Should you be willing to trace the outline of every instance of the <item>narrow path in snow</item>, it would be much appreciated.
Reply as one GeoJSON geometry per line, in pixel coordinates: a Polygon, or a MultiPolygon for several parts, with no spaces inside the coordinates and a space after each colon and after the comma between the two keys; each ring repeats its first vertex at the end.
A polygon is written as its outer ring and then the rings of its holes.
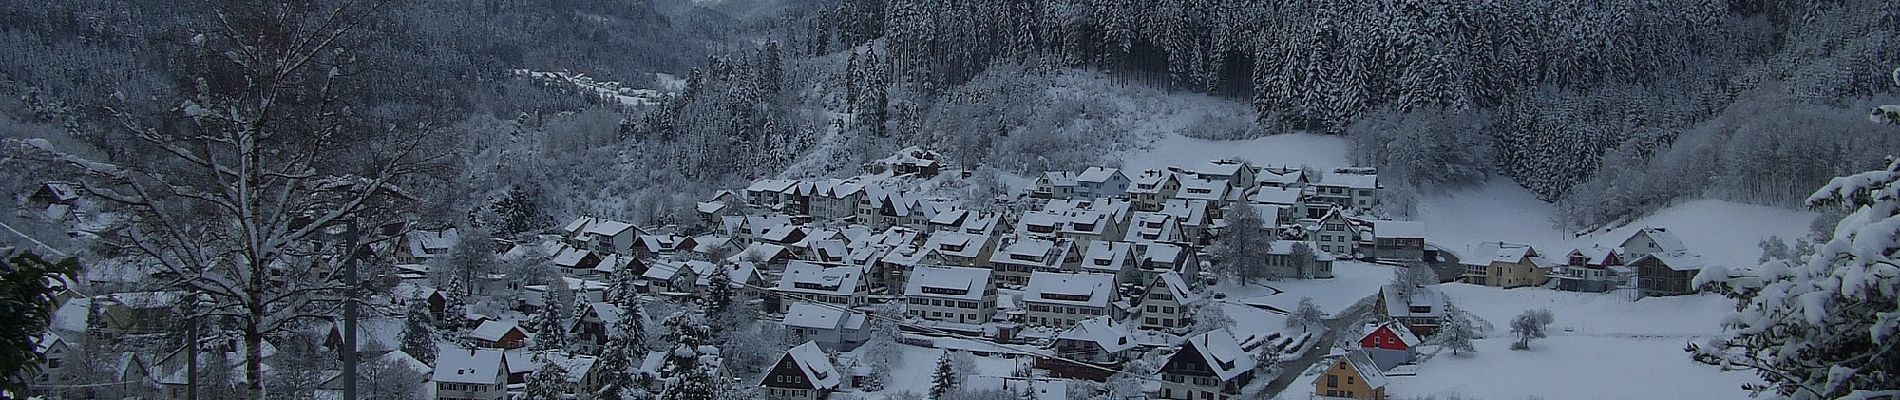
{"type": "Polygon", "coordinates": [[[1327,331],[1300,357],[1282,365],[1280,374],[1271,382],[1262,389],[1260,398],[1275,398],[1314,364],[1329,355],[1336,346],[1338,332],[1344,331],[1349,326],[1359,324],[1371,309],[1373,303],[1372,296],[1368,296],[1340,314],[1323,322],[1327,331]]]}

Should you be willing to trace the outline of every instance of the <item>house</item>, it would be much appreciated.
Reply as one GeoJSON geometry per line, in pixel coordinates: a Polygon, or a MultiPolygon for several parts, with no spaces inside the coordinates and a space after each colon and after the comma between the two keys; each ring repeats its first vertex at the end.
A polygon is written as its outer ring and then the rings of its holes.
{"type": "Polygon", "coordinates": [[[1030,197],[1044,199],[1066,199],[1075,197],[1079,184],[1074,173],[1065,171],[1047,171],[1035,181],[1030,197]]]}
{"type": "Polygon", "coordinates": [[[1002,250],[992,254],[989,261],[990,267],[995,271],[994,276],[1000,286],[1019,286],[1027,284],[1032,273],[1040,271],[1051,271],[1072,270],[1081,263],[1081,255],[1075,248],[1073,240],[1064,238],[1052,239],[1021,238],[1002,245],[1002,250]]]}
{"type": "MultiPolygon", "coordinates": [[[[39,369],[30,383],[37,384],[69,384],[73,378],[75,374],[68,368],[73,361],[84,361],[73,359],[72,348],[62,337],[52,332],[44,332],[34,338],[34,350],[41,356],[36,360],[39,369]]],[[[75,370],[81,367],[69,368],[75,370]]]]}
{"type": "Polygon", "coordinates": [[[796,180],[780,179],[769,179],[754,182],[743,191],[745,201],[750,205],[757,208],[785,211],[790,207],[795,200],[795,195],[800,182],[796,180]]]}
{"type": "Polygon", "coordinates": [[[828,399],[832,393],[841,388],[844,379],[827,354],[814,342],[805,342],[788,350],[762,379],[759,385],[766,388],[766,398],[773,400],[817,400],[828,399]]]}
{"type": "Polygon", "coordinates": [[[931,150],[926,150],[916,146],[912,146],[901,150],[889,157],[875,161],[874,165],[880,170],[889,172],[894,176],[910,175],[919,178],[929,179],[936,176],[942,170],[941,154],[931,150]]]}
{"type": "Polygon", "coordinates": [[[72,210],[77,204],[80,198],[78,187],[71,183],[52,181],[44,183],[33,193],[27,197],[27,208],[38,210],[49,220],[57,220],[66,218],[72,214],[72,210]]]}
{"type": "Polygon", "coordinates": [[[1507,288],[1543,285],[1557,264],[1545,258],[1529,245],[1495,242],[1486,242],[1475,246],[1465,255],[1472,258],[1461,260],[1465,267],[1464,279],[1468,283],[1507,288]]]}
{"type": "Polygon", "coordinates": [[[1190,326],[1192,321],[1188,318],[1191,307],[1202,302],[1204,298],[1195,292],[1193,287],[1178,273],[1170,271],[1159,274],[1151,280],[1138,305],[1140,310],[1141,328],[1162,331],[1171,331],[1190,326]]]}
{"type": "Polygon", "coordinates": [[[404,234],[402,251],[397,252],[398,263],[419,263],[439,257],[446,256],[459,240],[459,233],[454,227],[440,230],[413,230],[404,234]]]}
{"type": "Polygon", "coordinates": [[[436,385],[436,400],[500,400],[508,398],[507,388],[509,369],[502,350],[470,348],[464,349],[444,346],[439,348],[431,381],[436,385]]]}
{"type": "Polygon", "coordinates": [[[1308,184],[1304,169],[1287,166],[1264,166],[1259,168],[1255,180],[1256,186],[1261,188],[1288,189],[1299,188],[1308,184]]]}
{"type": "Polygon", "coordinates": [[[1197,252],[1180,245],[1161,243],[1150,243],[1137,246],[1138,258],[1136,282],[1151,282],[1162,273],[1171,272],[1179,273],[1184,277],[1195,277],[1199,275],[1200,262],[1197,252]]]}
{"type": "Polygon", "coordinates": [[[998,389],[1016,396],[1021,399],[1032,399],[1047,400],[1068,399],[1070,386],[1073,381],[1069,379],[981,375],[974,375],[968,377],[966,381],[962,383],[962,387],[973,388],[998,389]]]}
{"type": "Polygon", "coordinates": [[[1244,351],[1229,329],[1220,329],[1187,338],[1159,369],[1161,380],[1159,397],[1164,399],[1187,400],[1227,400],[1239,397],[1241,389],[1252,381],[1257,363],[1254,356],[1244,351]]]}
{"type": "Polygon", "coordinates": [[[875,292],[891,292],[903,287],[911,270],[921,265],[925,265],[932,256],[935,250],[908,245],[892,247],[883,252],[883,257],[877,259],[866,282],[870,284],[869,289],[875,292]]]}
{"type": "MultiPolygon", "coordinates": [[[[1181,188],[1175,196],[1176,199],[1205,201],[1215,209],[1225,207],[1229,199],[1232,188],[1226,181],[1217,180],[1183,179],[1181,188]]],[[[1218,220],[1218,214],[1210,217],[1218,220]]]]}
{"type": "Polygon", "coordinates": [[[633,255],[633,245],[637,238],[644,233],[640,229],[629,223],[609,220],[597,220],[583,228],[578,236],[572,239],[573,245],[600,253],[606,253],[626,255],[633,255]]]}
{"type": "Polygon", "coordinates": [[[501,349],[513,349],[525,347],[530,335],[515,322],[511,321],[485,320],[466,335],[477,347],[501,349]]]}
{"type": "Polygon", "coordinates": [[[1425,261],[1425,231],[1423,223],[1408,221],[1401,221],[1379,220],[1372,223],[1373,248],[1364,252],[1378,259],[1409,261],[1425,261]]]}
{"type": "Polygon", "coordinates": [[[1623,265],[1622,258],[1613,248],[1593,247],[1588,249],[1575,249],[1565,257],[1565,263],[1555,268],[1553,276],[1557,282],[1556,290],[1598,293],[1611,291],[1626,285],[1634,274],[1628,267],[1623,265]]]}
{"type": "Polygon", "coordinates": [[[1305,207],[1306,203],[1302,199],[1303,191],[1297,188],[1283,187],[1260,187],[1247,197],[1248,202],[1252,204],[1267,206],[1278,209],[1277,218],[1270,221],[1276,226],[1290,224],[1296,219],[1308,215],[1305,207]]]}
{"type": "Polygon", "coordinates": [[[1308,197],[1317,202],[1331,205],[1350,210],[1368,210],[1377,205],[1377,192],[1380,188],[1376,171],[1368,168],[1340,168],[1331,173],[1321,174],[1319,180],[1310,183],[1308,197]]]}
{"type": "Polygon", "coordinates": [[[564,388],[565,398],[580,400],[594,399],[596,394],[605,383],[595,367],[599,360],[597,356],[549,350],[535,353],[528,358],[534,362],[522,362],[527,365],[532,366],[532,371],[538,371],[542,367],[540,361],[544,361],[558,365],[566,372],[564,377],[567,383],[564,388]],[[541,360],[534,360],[538,356],[541,360]]]}
{"type": "Polygon", "coordinates": [[[1358,399],[1380,400],[1386,398],[1387,377],[1364,351],[1355,351],[1337,359],[1323,374],[1320,378],[1315,380],[1315,396],[1325,398],[1358,399]]]}
{"type": "Polygon", "coordinates": [[[868,338],[868,333],[865,314],[849,312],[834,305],[825,305],[818,303],[796,301],[789,307],[782,320],[785,329],[788,342],[812,342],[827,351],[849,351],[863,344],[868,338]]]}
{"type": "Polygon", "coordinates": [[[1131,185],[1127,192],[1132,202],[1132,207],[1135,211],[1150,212],[1160,211],[1167,199],[1174,198],[1181,186],[1178,178],[1172,172],[1150,170],[1137,177],[1131,179],[1131,185]]]}
{"type": "Polygon", "coordinates": [[[619,332],[619,323],[624,311],[620,307],[608,302],[590,302],[580,313],[574,317],[569,325],[570,345],[578,352],[588,354],[599,354],[600,350],[608,343],[613,335],[619,332]]]}
{"type": "Polygon", "coordinates": [[[1117,276],[1119,281],[1127,282],[1133,280],[1136,276],[1139,259],[1134,252],[1135,247],[1133,243],[1117,241],[1093,241],[1083,253],[1083,259],[1079,266],[1081,272],[1108,274],[1117,276]]]}
{"type": "Polygon", "coordinates": [[[1088,167],[1081,173],[1076,175],[1077,188],[1076,193],[1079,197],[1088,198],[1110,198],[1126,196],[1131,180],[1116,168],[1088,167]]]}
{"type": "Polygon", "coordinates": [[[1269,245],[1264,262],[1273,276],[1284,278],[1333,278],[1333,264],[1337,259],[1332,254],[1319,249],[1317,244],[1309,241],[1275,240],[1269,245]]]}
{"type": "Polygon", "coordinates": [[[1412,362],[1416,355],[1416,347],[1421,343],[1420,339],[1403,324],[1391,321],[1366,327],[1364,335],[1358,341],[1360,349],[1365,352],[1381,371],[1388,370],[1400,364],[1412,362]]]}
{"type": "Polygon", "coordinates": [[[558,270],[561,276],[581,278],[596,277],[595,269],[601,265],[602,257],[591,251],[574,247],[562,246],[554,255],[551,262],[558,270]]]}
{"type": "Polygon", "coordinates": [[[1195,168],[1192,172],[1198,179],[1219,181],[1231,188],[1245,188],[1253,185],[1256,179],[1257,169],[1244,160],[1224,159],[1211,161],[1195,168]]]}
{"type": "Polygon", "coordinates": [[[1354,258],[1357,248],[1358,230],[1354,228],[1354,223],[1343,216],[1336,207],[1321,218],[1302,224],[1310,226],[1306,239],[1319,245],[1321,251],[1348,258],[1354,258]]]}
{"type": "Polygon", "coordinates": [[[1695,277],[1708,263],[1702,256],[1682,253],[1655,253],[1642,256],[1631,263],[1631,267],[1635,270],[1637,278],[1637,286],[1642,296],[1665,296],[1691,294],[1699,289],[1692,284],[1695,277]]]}
{"type": "Polygon", "coordinates": [[[1088,243],[1099,240],[1122,240],[1131,215],[1128,211],[1128,203],[1120,201],[1108,201],[1095,205],[1094,209],[1075,212],[1057,233],[1058,237],[1070,239],[1086,248],[1088,243]]]}
{"type": "Polygon", "coordinates": [[[777,312],[783,313],[788,311],[794,301],[803,301],[820,302],[848,308],[862,305],[866,296],[866,287],[863,267],[853,266],[825,266],[799,261],[794,261],[788,265],[776,287],[772,290],[778,302],[777,312]]]}
{"type": "Polygon", "coordinates": [[[1392,285],[1382,287],[1376,300],[1375,310],[1380,316],[1405,324],[1409,330],[1418,335],[1428,336],[1436,332],[1441,323],[1447,301],[1437,289],[1436,285],[1426,285],[1412,288],[1409,300],[1404,298],[1392,285]]]}
{"type": "Polygon", "coordinates": [[[1170,243],[1182,242],[1184,240],[1181,235],[1180,228],[1173,215],[1157,212],[1135,212],[1132,218],[1131,225],[1123,240],[1132,242],[1151,243],[1159,242],[1170,243]]]}
{"type": "Polygon", "coordinates": [[[1681,240],[1664,228],[1656,227],[1646,227],[1637,231],[1619,245],[1622,253],[1631,259],[1635,259],[1654,254],[1686,254],[1688,250],[1681,240]]]}
{"type": "Polygon", "coordinates": [[[1138,345],[1125,326],[1106,316],[1097,316],[1082,321],[1058,334],[1047,350],[1051,351],[1058,357],[1037,357],[1034,364],[1035,368],[1048,370],[1051,377],[1085,379],[1099,381],[1107,380],[1138,345]]]}
{"type": "Polygon", "coordinates": [[[986,234],[967,233],[958,231],[939,231],[929,236],[923,247],[930,250],[931,259],[940,264],[972,267],[989,268],[989,258],[994,254],[997,238],[986,234]]]}
{"type": "Polygon", "coordinates": [[[149,292],[130,292],[114,293],[95,300],[94,305],[103,307],[98,317],[105,319],[99,324],[110,330],[121,332],[162,332],[171,330],[179,319],[177,306],[183,293],[167,291],[151,291],[149,292]]]}
{"type": "Polygon", "coordinates": [[[910,316],[931,320],[975,325],[989,322],[996,307],[996,292],[991,270],[979,268],[938,266],[920,266],[914,270],[902,293],[908,306],[910,316]]]}
{"type": "Polygon", "coordinates": [[[1122,310],[1115,305],[1120,299],[1113,274],[1033,272],[1019,302],[1027,309],[1026,320],[1027,324],[1065,328],[1070,327],[1085,319],[1105,315],[1119,319],[1122,310]]]}
{"type": "Polygon", "coordinates": [[[816,220],[836,220],[848,218],[855,216],[858,204],[864,196],[864,185],[854,181],[840,180],[833,180],[814,182],[807,213],[816,220]]]}

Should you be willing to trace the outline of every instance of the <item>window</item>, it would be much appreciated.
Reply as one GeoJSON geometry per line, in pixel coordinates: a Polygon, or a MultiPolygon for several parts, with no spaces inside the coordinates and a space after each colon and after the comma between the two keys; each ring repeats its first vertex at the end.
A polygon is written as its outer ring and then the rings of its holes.
{"type": "Polygon", "coordinates": [[[1349,385],[1355,384],[1355,377],[1349,376],[1348,375],[1346,382],[1349,385]]]}
{"type": "Polygon", "coordinates": [[[1330,388],[1335,388],[1339,386],[1338,375],[1326,375],[1326,386],[1330,388]]]}

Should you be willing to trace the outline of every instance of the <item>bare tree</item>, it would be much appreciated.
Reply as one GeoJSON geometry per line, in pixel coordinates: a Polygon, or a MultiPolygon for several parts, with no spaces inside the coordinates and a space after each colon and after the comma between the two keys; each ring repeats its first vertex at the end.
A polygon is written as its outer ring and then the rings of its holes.
{"type": "Polygon", "coordinates": [[[242,342],[242,398],[266,397],[261,348],[267,339],[288,333],[311,319],[335,315],[354,288],[339,278],[359,254],[343,243],[367,244],[399,237],[400,233],[376,228],[397,222],[412,200],[400,187],[421,178],[445,157],[429,150],[424,128],[399,125],[366,113],[355,78],[365,70],[348,44],[356,43],[388,0],[329,0],[304,2],[222,2],[214,4],[204,31],[191,37],[181,65],[197,77],[177,93],[177,99],[153,99],[155,103],[177,105],[155,113],[139,113],[126,103],[109,109],[120,127],[149,151],[112,163],[86,158],[37,140],[12,141],[7,145],[35,158],[71,166],[84,173],[83,186],[90,194],[118,205],[134,217],[125,246],[160,267],[161,284],[209,299],[191,318],[206,317],[242,342]]]}

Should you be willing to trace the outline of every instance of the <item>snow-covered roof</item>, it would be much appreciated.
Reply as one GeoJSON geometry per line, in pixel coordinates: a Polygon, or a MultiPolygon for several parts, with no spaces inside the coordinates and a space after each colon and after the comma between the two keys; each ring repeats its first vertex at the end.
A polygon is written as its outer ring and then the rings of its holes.
{"type": "Polygon", "coordinates": [[[415,230],[406,233],[407,243],[411,255],[420,258],[425,258],[453,247],[459,239],[459,232],[454,228],[448,228],[439,231],[415,230]]]}
{"type": "Polygon", "coordinates": [[[1172,264],[1182,261],[1185,253],[1183,248],[1177,245],[1164,243],[1151,243],[1145,245],[1141,255],[1143,263],[1159,263],[1172,264]]]}
{"type": "Polygon", "coordinates": [[[1226,160],[1213,160],[1196,167],[1193,171],[1198,174],[1224,176],[1233,176],[1239,173],[1243,167],[1248,167],[1244,161],[1226,160]]]}
{"type": "Polygon", "coordinates": [[[1176,198],[1194,200],[1221,201],[1227,199],[1229,189],[1228,182],[1215,180],[1183,179],[1181,189],[1175,194],[1176,198]]]}
{"type": "Polygon", "coordinates": [[[1658,253],[1645,256],[1644,258],[1654,258],[1661,262],[1662,265],[1672,270],[1679,271],[1697,271],[1709,266],[1709,262],[1705,258],[1700,255],[1677,253],[1658,253]]]}
{"type": "Polygon", "coordinates": [[[1079,182],[1098,183],[1102,183],[1121,175],[1120,169],[1099,167],[1092,166],[1087,168],[1081,173],[1075,176],[1075,180],[1079,182]]]}
{"type": "Polygon", "coordinates": [[[1228,329],[1223,328],[1190,337],[1184,341],[1183,346],[1192,346],[1203,358],[1206,364],[1221,381],[1227,381],[1235,378],[1245,372],[1251,371],[1256,366],[1256,360],[1242,349],[1235,337],[1228,329]]]}
{"type": "Polygon", "coordinates": [[[1076,325],[1058,334],[1058,339],[1092,342],[1098,345],[1106,352],[1115,353],[1130,350],[1138,345],[1125,325],[1117,323],[1107,316],[1103,315],[1081,321],[1076,325]]]}
{"type": "Polygon", "coordinates": [[[827,307],[814,303],[803,301],[795,301],[788,309],[782,321],[785,326],[830,330],[838,329],[844,321],[846,313],[842,310],[832,307],[827,307]]]}
{"type": "Polygon", "coordinates": [[[1406,325],[1395,321],[1385,321],[1387,322],[1376,324],[1367,324],[1364,329],[1365,334],[1360,339],[1362,340],[1375,334],[1381,329],[1389,330],[1399,338],[1400,342],[1408,347],[1418,345],[1421,341],[1406,325]]]}
{"type": "Polygon", "coordinates": [[[573,268],[580,267],[587,256],[591,254],[589,251],[571,247],[562,247],[556,254],[552,260],[553,264],[560,267],[573,268]]]}
{"type": "Polygon", "coordinates": [[[505,382],[504,365],[504,352],[496,349],[459,348],[447,346],[440,346],[438,352],[432,380],[439,383],[484,384],[491,385],[505,382]]]}
{"type": "Polygon", "coordinates": [[[974,214],[966,210],[955,209],[940,213],[928,221],[935,225],[958,225],[964,218],[974,214]]]}
{"type": "Polygon", "coordinates": [[[1373,389],[1377,389],[1385,387],[1388,382],[1387,376],[1379,369],[1377,364],[1373,362],[1367,353],[1363,351],[1354,351],[1349,353],[1343,358],[1343,362],[1347,362],[1351,364],[1354,370],[1358,372],[1367,386],[1373,389]]]}
{"type": "Polygon", "coordinates": [[[583,232],[584,229],[596,221],[596,219],[592,217],[583,216],[577,218],[566,224],[561,229],[569,234],[575,234],[583,232]]]}
{"type": "Polygon", "coordinates": [[[1201,299],[1199,295],[1192,291],[1192,287],[1187,282],[1179,273],[1173,271],[1169,271],[1158,275],[1156,278],[1157,283],[1156,288],[1151,288],[1151,290],[1168,290],[1174,298],[1177,303],[1185,305],[1197,303],[1201,299]]]}
{"type": "Polygon", "coordinates": [[[1177,199],[1169,199],[1163,206],[1162,213],[1173,215],[1179,223],[1185,226],[1201,226],[1207,223],[1207,211],[1210,203],[1206,200],[1194,199],[1177,199]]]}
{"type": "Polygon", "coordinates": [[[1269,254],[1278,255],[1292,255],[1295,244],[1305,243],[1307,247],[1312,253],[1316,261],[1335,261],[1338,259],[1333,254],[1323,251],[1315,243],[1289,240],[1276,240],[1271,242],[1268,251],[1269,254]]]}
{"type": "Polygon", "coordinates": [[[1662,253],[1687,253],[1688,250],[1681,240],[1674,235],[1663,228],[1651,227],[1646,227],[1633,234],[1631,238],[1627,239],[1623,242],[1622,247],[1629,247],[1630,241],[1639,237],[1648,237],[1662,253]]]}
{"type": "Polygon", "coordinates": [[[999,389],[1012,394],[1020,394],[1025,392],[1025,388],[1035,391],[1031,398],[1038,399],[1068,399],[1069,384],[1074,381],[1069,379],[1049,378],[1030,378],[977,375],[968,377],[963,386],[972,388],[999,389]]]}
{"type": "Polygon", "coordinates": [[[515,321],[486,320],[469,333],[469,337],[474,339],[492,342],[502,340],[506,334],[512,331],[520,331],[521,329],[515,321]]]}
{"type": "Polygon", "coordinates": [[[793,361],[814,388],[822,390],[835,390],[842,384],[842,376],[837,370],[826,353],[813,341],[808,341],[790,349],[786,352],[785,357],[793,361]]]}
{"type": "Polygon", "coordinates": [[[698,213],[711,214],[718,213],[724,210],[728,207],[726,203],[722,202],[695,202],[695,208],[698,213]]]}
{"type": "Polygon", "coordinates": [[[746,190],[749,192],[784,192],[794,187],[799,182],[795,180],[773,179],[754,181],[746,190]]]}
{"type": "Polygon", "coordinates": [[[979,255],[990,237],[984,235],[945,231],[936,233],[930,236],[924,247],[932,251],[949,256],[969,258],[979,255]]]}
{"type": "Polygon", "coordinates": [[[972,301],[979,300],[988,294],[988,287],[992,270],[985,268],[951,267],[942,266],[920,266],[912,270],[904,291],[905,296],[928,296],[972,301]]]}
{"type": "Polygon", "coordinates": [[[71,202],[79,198],[78,192],[73,184],[65,182],[51,181],[44,183],[43,188],[54,200],[71,202]]]}
{"type": "Polygon", "coordinates": [[[881,159],[877,163],[906,165],[927,166],[938,165],[941,157],[938,153],[915,146],[911,146],[900,150],[892,156],[881,159]]]}
{"type": "Polygon", "coordinates": [[[1261,169],[1255,180],[1259,184],[1271,184],[1283,187],[1289,185],[1297,183],[1303,178],[1304,174],[1302,169],[1288,168],[1266,167],[1261,169]]]}
{"type": "Polygon", "coordinates": [[[1072,273],[1032,272],[1023,293],[1023,301],[1095,307],[1106,307],[1115,295],[1115,275],[1090,273],[1072,273]]]}
{"type": "Polygon", "coordinates": [[[1082,264],[1083,269],[1098,272],[1115,273],[1123,270],[1132,265],[1133,261],[1133,244],[1129,242],[1092,240],[1088,246],[1085,252],[1082,264]]]}
{"type": "Polygon", "coordinates": [[[1050,171],[1044,173],[1042,177],[1045,180],[1052,186],[1060,187],[1067,186],[1077,186],[1077,181],[1074,173],[1063,171],[1050,171]]]}
{"type": "Polygon", "coordinates": [[[610,237],[619,235],[635,227],[631,224],[623,222],[610,220],[600,220],[586,228],[585,233],[593,235],[606,236],[610,237]]]}
{"type": "Polygon", "coordinates": [[[1249,201],[1254,203],[1276,205],[1292,205],[1299,204],[1302,190],[1298,189],[1281,187],[1262,187],[1257,190],[1249,197],[1249,201]]]}
{"type": "Polygon", "coordinates": [[[165,291],[150,291],[148,292],[126,292],[109,294],[109,297],[120,305],[132,309],[152,309],[173,307],[178,304],[182,293],[165,291]]]}
{"type": "Polygon", "coordinates": [[[800,261],[792,261],[786,268],[777,286],[777,290],[792,292],[828,295],[852,295],[857,293],[862,269],[854,266],[839,266],[827,267],[800,261]]]}
{"type": "Polygon", "coordinates": [[[1425,238],[1425,233],[1424,224],[1419,222],[1411,221],[1393,221],[1383,220],[1374,222],[1374,233],[1376,237],[1383,238],[1425,238]]]}
{"type": "Polygon", "coordinates": [[[1319,182],[1313,184],[1319,186],[1342,187],[1354,189],[1378,189],[1377,175],[1338,173],[1332,173],[1328,174],[1322,174],[1319,182]]]}

